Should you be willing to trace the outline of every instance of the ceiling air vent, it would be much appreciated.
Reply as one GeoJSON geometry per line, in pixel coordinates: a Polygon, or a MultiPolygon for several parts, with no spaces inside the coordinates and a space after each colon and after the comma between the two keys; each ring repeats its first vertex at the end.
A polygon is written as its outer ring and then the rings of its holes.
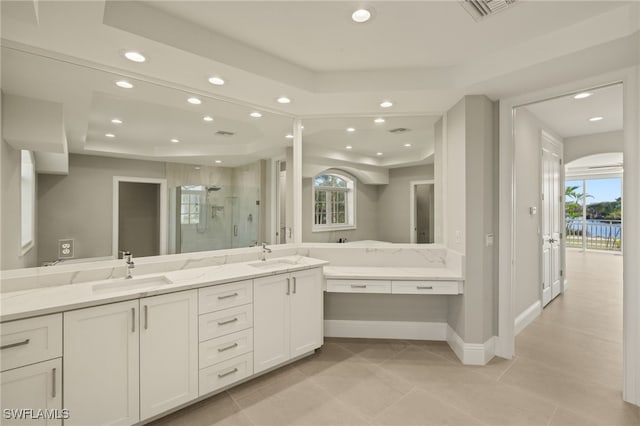
{"type": "Polygon", "coordinates": [[[391,129],[388,131],[393,134],[399,134],[411,131],[411,129],[405,128],[399,127],[401,128],[397,128],[391,129]]]}
{"type": "Polygon", "coordinates": [[[517,0],[464,0],[461,4],[476,21],[480,21],[494,14],[504,10],[515,4],[517,0]]]}
{"type": "Polygon", "coordinates": [[[227,137],[232,136],[236,133],[227,131],[220,130],[215,133],[215,135],[219,136],[223,136],[227,137]]]}

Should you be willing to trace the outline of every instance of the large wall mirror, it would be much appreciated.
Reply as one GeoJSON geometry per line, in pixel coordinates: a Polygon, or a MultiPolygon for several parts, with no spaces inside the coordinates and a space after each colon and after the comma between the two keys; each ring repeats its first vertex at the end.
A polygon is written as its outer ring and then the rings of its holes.
{"type": "MultiPolygon", "coordinates": [[[[34,153],[36,171],[34,260],[30,266],[39,266],[68,256],[71,260],[112,258],[120,250],[130,250],[136,257],[250,246],[265,239],[265,216],[270,210],[266,187],[268,162],[275,159],[285,160],[287,148],[291,146],[292,118],[228,101],[224,101],[144,79],[115,74],[102,69],[4,46],[2,52],[3,136],[10,150],[28,150],[34,153]],[[62,244],[71,239],[72,251],[63,253],[62,244]]],[[[13,157],[3,153],[3,166],[13,157]]],[[[21,226],[16,216],[15,227],[21,226]]]]}
{"type": "Polygon", "coordinates": [[[436,231],[434,161],[436,126],[440,116],[419,115],[415,116],[378,116],[322,118],[304,120],[303,140],[302,233],[304,242],[357,242],[430,243],[434,242],[436,231]]]}

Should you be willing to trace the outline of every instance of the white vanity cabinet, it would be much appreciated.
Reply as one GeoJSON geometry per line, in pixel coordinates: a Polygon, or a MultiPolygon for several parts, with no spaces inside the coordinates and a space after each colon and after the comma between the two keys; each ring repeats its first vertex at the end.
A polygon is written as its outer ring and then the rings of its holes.
{"type": "Polygon", "coordinates": [[[322,269],[316,268],[298,272],[254,279],[254,374],[284,363],[290,359],[311,351],[322,345],[322,269]]]}
{"type": "Polygon", "coordinates": [[[62,334],[62,314],[51,315],[3,323],[1,327],[0,348],[0,356],[2,360],[2,373],[0,373],[0,388],[3,425],[33,424],[38,425],[61,425],[63,416],[62,407],[62,334]],[[31,409],[31,413],[22,413],[26,416],[20,420],[18,410],[31,409]],[[13,410],[8,413],[4,410],[13,410]]]}
{"type": "Polygon", "coordinates": [[[65,408],[69,409],[70,416],[64,425],[130,425],[165,411],[196,398],[198,393],[197,290],[190,290],[72,311],[64,313],[64,378],[65,408]]]}

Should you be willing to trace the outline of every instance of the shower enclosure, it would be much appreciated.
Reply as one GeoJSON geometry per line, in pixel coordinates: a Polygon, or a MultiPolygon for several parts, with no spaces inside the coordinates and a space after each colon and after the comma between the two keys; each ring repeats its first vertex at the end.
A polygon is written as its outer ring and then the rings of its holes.
{"type": "Polygon", "coordinates": [[[260,188],[244,186],[240,187],[211,185],[182,185],[170,189],[170,253],[182,253],[241,247],[247,247],[254,244],[258,239],[259,228],[260,196],[260,188]]]}

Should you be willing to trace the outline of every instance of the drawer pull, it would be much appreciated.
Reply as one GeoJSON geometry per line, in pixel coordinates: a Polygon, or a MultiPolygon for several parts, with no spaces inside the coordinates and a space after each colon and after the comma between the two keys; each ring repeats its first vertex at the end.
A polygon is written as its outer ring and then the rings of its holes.
{"type": "Polygon", "coordinates": [[[286,295],[290,295],[290,278],[286,278],[287,284],[287,288],[286,295]]]}
{"type": "Polygon", "coordinates": [[[422,290],[432,290],[433,288],[433,286],[417,286],[417,289],[422,290]]]}
{"type": "Polygon", "coordinates": [[[52,371],[52,398],[56,398],[56,368],[53,368],[52,371]]]}
{"type": "Polygon", "coordinates": [[[293,294],[296,294],[297,288],[297,282],[296,277],[293,277],[293,294]]]}
{"type": "Polygon", "coordinates": [[[144,305],[144,313],[145,327],[144,325],[145,330],[148,329],[148,306],[146,305],[144,305]]]}
{"type": "Polygon", "coordinates": [[[363,285],[359,285],[351,284],[351,288],[367,288],[367,285],[361,284],[363,285]]]}
{"type": "Polygon", "coordinates": [[[219,327],[220,326],[233,323],[234,322],[238,321],[238,319],[237,317],[226,321],[218,322],[219,327]]]}
{"type": "Polygon", "coordinates": [[[135,308],[132,307],[131,309],[132,319],[132,326],[131,331],[134,332],[135,332],[135,308]]]}
{"type": "Polygon", "coordinates": [[[232,294],[222,296],[218,296],[218,300],[221,300],[230,298],[238,296],[238,294],[237,292],[232,294]]]}
{"type": "Polygon", "coordinates": [[[227,372],[219,374],[218,375],[219,378],[223,378],[230,375],[235,373],[238,372],[238,368],[233,368],[233,369],[227,372]]]}
{"type": "Polygon", "coordinates": [[[1,346],[0,345],[0,350],[5,349],[16,347],[29,344],[30,340],[31,339],[26,339],[23,341],[14,343],[1,346]]]}
{"type": "Polygon", "coordinates": [[[238,343],[234,343],[230,345],[223,348],[218,348],[218,352],[222,352],[238,347],[238,343]]]}

